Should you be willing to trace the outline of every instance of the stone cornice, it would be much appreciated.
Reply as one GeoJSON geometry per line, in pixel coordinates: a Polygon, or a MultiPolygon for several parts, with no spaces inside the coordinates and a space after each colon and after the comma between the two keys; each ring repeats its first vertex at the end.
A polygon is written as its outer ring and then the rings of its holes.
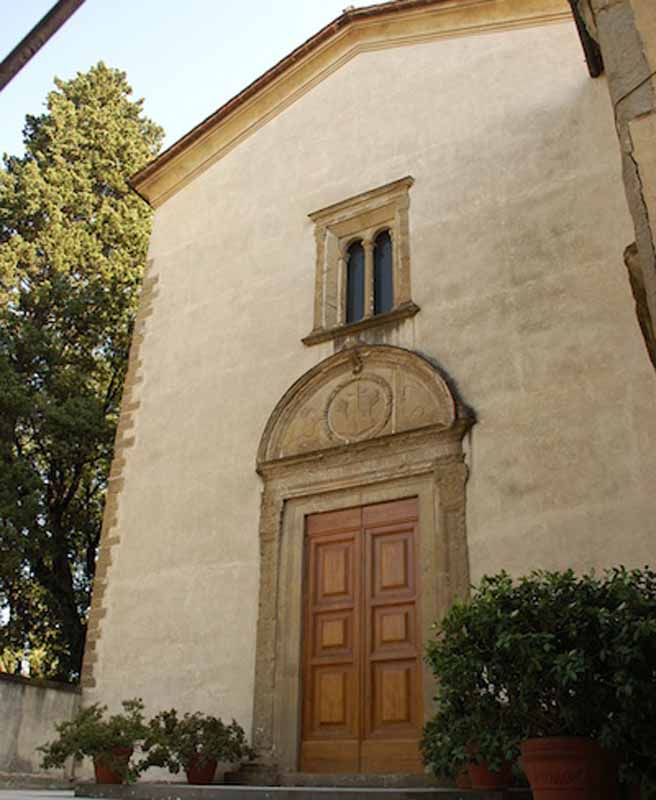
{"type": "Polygon", "coordinates": [[[155,208],[160,205],[249,136],[331,74],[360,53],[436,40],[545,24],[571,19],[568,0],[401,0],[396,2],[347,11],[280,62],[179,140],[131,179],[131,186],[155,208]]]}
{"type": "MultiPolygon", "coordinates": [[[[379,463],[383,455],[397,457],[402,456],[410,451],[426,449],[429,454],[418,473],[416,469],[409,471],[413,474],[431,471],[441,463],[451,463],[454,457],[461,449],[461,443],[468,430],[474,425],[474,418],[467,417],[456,421],[450,429],[446,431],[438,426],[431,426],[413,431],[368,440],[355,444],[342,446],[262,463],[257,466],[257,472],[266,479],[287,478],[295,474],[303,474],[320,464],[323,469],[327,471],[334,465],[343,466],[347,461],[357,464],[358,475],[354,482],[361,481],[364,474],[363,465],[369,461],[379,463]]],[[[395,468],[395,474],[399,473],[398,464],[395,468]]]]}

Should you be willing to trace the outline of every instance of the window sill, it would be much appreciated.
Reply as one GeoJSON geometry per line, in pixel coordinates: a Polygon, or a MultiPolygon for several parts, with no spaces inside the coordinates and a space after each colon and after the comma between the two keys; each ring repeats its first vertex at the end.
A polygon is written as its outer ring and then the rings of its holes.
{"type": "Polygon", "coordinates": [[[303,345],[310,346],[324,342],[338,337],[342,337],[357,333],[361,331],[391,323],[415,316],[420,309],[414,302],[408,301],[385,313],[366,318],[350,324],[341,325],[326,329],[315,329],[302,339],[303,345]]]}

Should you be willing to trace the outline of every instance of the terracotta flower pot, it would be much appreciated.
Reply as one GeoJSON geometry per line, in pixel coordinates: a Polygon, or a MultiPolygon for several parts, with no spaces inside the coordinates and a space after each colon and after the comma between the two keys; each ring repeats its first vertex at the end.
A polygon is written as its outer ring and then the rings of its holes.
{"type": "Polygon", "coordinates": [[[187,769],[185,770],[188,784],[194,784],[207,785],[212,783],[217,766],[217,760],[201,760],[201,756],[197,754],[192,759],[187,769]]]}
{"type": "Polygon", "coordinates": [[[133,748],[119,747],[112,749],[111,753],[107,754],[103,753],[95,755],[93,759],[95,778],[97,784],[121,784],[125,782],[125,774],[128,763],[133,752],[133,748]],[[117,765],[119,768],[124,767],[123,771],[116,771],[117,765]]]}
{"type": "Polygon", "coordinates": [[[485,762],[478,763],[472,762],[467,767],[472,789],[477,790],[490,790],[503,788],[512,785],[512,765],[509,763],[504,763],[499,771],[492,771],[485,762]]]}
{"type": "Polygon", "coordinates": [[[471,780],[469,776],[468,768],[465,766],[460,769],[456,775],[455,780],[456,788],[461,789],[471,789],[472,787],[471,780]]]}
{"type": "Polygon", "coordinates": [[[589,738],[542,738],[525,740],[521,745],[522,766],[530,783],[534,800],[616,800],[617,796],[616,780],[612,775],[611,759],[598,743],[589,738]]]}
{"type": "Polygon", "coordinates": [[[626,792],[626,796],[631,800],[641,800],[642,797],[641,784],[635,782],[630,784],[627,788],[626,792]]]}

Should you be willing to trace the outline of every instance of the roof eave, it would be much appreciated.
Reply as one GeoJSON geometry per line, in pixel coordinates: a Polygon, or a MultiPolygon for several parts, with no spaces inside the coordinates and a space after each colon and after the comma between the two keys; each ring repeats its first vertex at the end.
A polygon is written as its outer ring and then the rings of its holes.
{"type": "Polygon", "coordinates": [[[589,30],[580,8],[580,0],[569,0],[575,22],[584,53],[589,72],[592,78],[596,78],[602,75],[604,71],[604,64],[600,46],[589,30]]]}
{"type": "Polygon", "coordinates": [[[150,202],[139,188],[141,184],[179,154],[211,128],[227,116],[239,105],[253,96],[263,87],[307,53],[340,31],[354,20],[405,11],[414,8],[447,2],[447,0],[390,0],[386,2],[357,8],[348,8],[260,76],[162,152],[157,157],[129,179],[128,183],[146,202],[150,202]]]}
{"type": "MultiPolygon", "coordinates": [[[[153,194],[149,186],[161,176],[170,164],[245,105],[309,55],[319,51],[339,34],[344,35],[349,27],[368,19],[385,16],[393,16],[425,7],[444,5],[457,10],[471,6],[477,7],[487,4],[479,0],[392,0],[384,3],[357,8],[347,9],[340,15],[286,56],[170,146],[141,170],[132,176],[128,182],[132,189],[153,206],[161,204],[174,190],[161,194],[153,194]]],[[[568,9],[567,0],[544,0],[544,5],[553,7],[557,5],[568,9]]]]}

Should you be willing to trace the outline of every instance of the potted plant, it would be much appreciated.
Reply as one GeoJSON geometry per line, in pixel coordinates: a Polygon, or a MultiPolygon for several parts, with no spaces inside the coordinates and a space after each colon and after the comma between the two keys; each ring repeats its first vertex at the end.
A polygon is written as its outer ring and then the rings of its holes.
{"type": "Polygon", "coordinates": [[[427,647],[427,659],[439,686],[435,716],[425,727],[422,745],[423,758],[436,775],[455,777],[464,789],[463,771],[467,771],[469,784],[475,789],[497,789],[512,784],[512,765],[519,754],[518,743],[522,735],[508,699],[497,687],[487,666],[490,651],[494,643],[494,610],[481,603],[458,601],[438,627],[436,637],[427,647]]]}
{"type": "Polygon", "coordinates": [[[653,688],[656,683],[656,574],[648,569],[628,571],[620,567],[601,576],[539,571],[514,581],[505,573],[483,578],[469,601],[455,604],[438,629],[438,638],[428,647],[428,657],[441,687],[437,718],[426,729],[438,732],[429,759],[443,769],[449,757],[456,764],[462,762],[462,747],[470,736],[469,752],[478,760],[492,759],[521,742],[522,765],[532,786],[534,800],[607,799],[618,797],[617,771],[625,782],[641,786],[643,799],[656,797],[656,699],[653,688]],[[449,739],[450,722],[439,719],[446,709],[460,717],[449,739]]]}
{"type": "Polygon", "coordinates": [[[46,768],[62,768],[66,760],[72,758],[80,762],[86,755],[93,760],[96,782],[117,784],[136,779],[140,771],[130,763],[134,747],[147,733],[143,715],[144,704],[139,698],[122,702],[123,712],[105,718],[106,707],[96,703],[80,710],[73,719],[56,724],[57,739],[38,748],[43,753],[42,766],[46,768]]]}
{"type": "Polygon", "coordinates": [[[486,668],[491,683],[506,696],[522,725],[522,764],[532,786],[535,800],[576,797],[613,798],[618,794],[616,775],[619,764],[623,777],[639,776],[647,792],[654,770],[654,728],[656,724],[656,702],[653,696],[656,656],[656,576],[648,570],[627,571],[619,568],[600,577],[593,574],[577,576],[572,572],[537,572],[513,582],[506,574],[484,579],[473,600],[497,611],[488,617],[494,643],[489,653],[486,668]]]}
{"type": "Polygon", "coordinates": [[[649,569],[631,570],[616,568],[606,574],[606,582],[611,600],[612,613],[604,613],[601,617],[603,654],[615,696],[612,710],[602,728],[601,739],[605,746],[618,754],[621,778],[628,788],[631,798],[649,800],[656,798],[656,694],[653,689],[656,684],[656,572],[649,569]]]}
{"type": "Polygon", "coordinates": [[[171,773],[176,774],[183,768],[189,784],[212,784],[218,762],[235,762],[254,757],[254,752],[249,746],[243,729],[234,719],[228,726],[219,718],[197,712],[179,717],[176,708],[158,714],[150,721],[148,733],[143,744],[147,756],[139,765],[140,769],[156,766],[168,768],[171,773]]]}
{"type": "Polygon", "coordinates": [[[572,571],[562,572],[536,572],[515,581],[505,574],[484,578],[473,599],[474,606],[486,606],[490,646],[485,667],[489,682],[509,703],[521,734],[521,764],[529,780],[535,800],[568,800],[572,798],[615,798],[618,790],[611,755],[602,748],[600,739],[614,702],[614,690],[609,669],[604,657],[603,619],[612,612],[614,602],[606,580],[593,575],[575,576],[572,571]]]}
{"type": "Polygon", "coordinates": [[[608,599],[604,581],[590,575],[578,577],[569,571],[562,573],[536,572],[513,583],[505,574],[485,581],[481,590],[487,601],[501,611],[495,630],[496,643],[490,667],[522,721],[523,734],[521,763],[531,785],[535,800],[614,796],[613,779],[609,771],[609,758],[599,744],[602,727],[612,700],[612,689],[600,657],[600,610],[605,607],[608,599]]]}

